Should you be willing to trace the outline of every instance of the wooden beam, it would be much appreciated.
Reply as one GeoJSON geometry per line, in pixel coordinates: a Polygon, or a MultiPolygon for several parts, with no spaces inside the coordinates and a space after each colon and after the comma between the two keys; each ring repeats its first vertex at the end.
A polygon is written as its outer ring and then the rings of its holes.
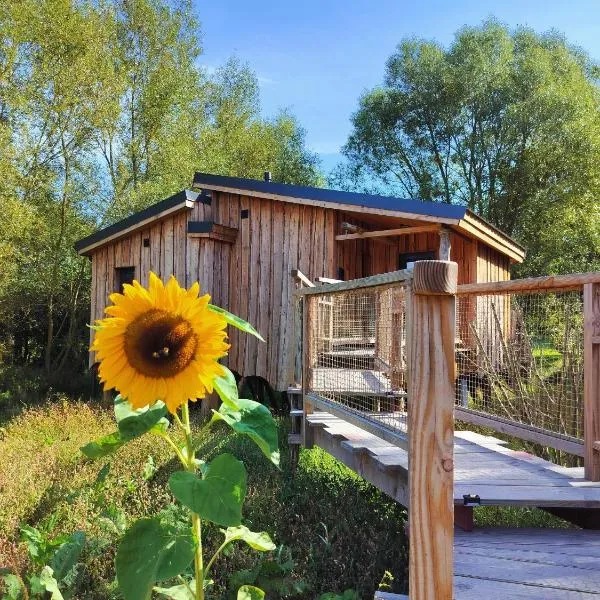
{"type": "Polygon", "coordinates": [[[520,438],[522,440],[530,441],[541,445],[546,446],[578,456],[584,456],[584,446],[583,441],[573,437],[558,434],[554,435],[552,433],[533,426],[523,424],[505,419],[501,417],[486,415],[461,407],[456,406],[455,409],[455,418],[466,423],[489,428],[495,431],[520,438]]]}
{"type": "Polygon", "coordinates": [[[234,244],[237,238],[238,233],[238,229],[209,221],[189,221],[187,224],[187,235],[191,238],[205,238],[232,244],[234,244]]]}
{"type": "Polygon", "coordinates": [[[584,466],[585,478],[592,481],[600,481],[600,454],[594,446],[596,441],[600,439],[600,344],[597,343],[597,339],[600,334],[600,283],[586,283],[584,287],[583,295],[584,299],[584,443],[585,447],[584,466]]]}
{"type": "Polygon", "coordinates": [[[529,278],[506,281],[501,281],[485,283],[480,283],[462,284],[457,287],[457,295],[480,295],[487,294],[520,293],[546,291],[565,291],[581,289],[585,284],[592,283],[600,283],[600,272],[585,273],[529,278]]]}
{"type": "Polygon", "coordinates": [[[458,264],[444,261],[419,261],[415,265],[410,305],[407,337],[408,353],[408,396],[410,400],[408,416],[409,470],[409,525],[410,529],[409,584],[411,600],[453,600],[454,462],[453,456],[455,359],[454,352],[456,307],[455,295],[458,264]]]}
{"type": "Polygon", "coordinates": [[[436,232],[440,230],[440,225],[425,225],[421,226],[415,226],[384,230],[370,231],[364,231],[356,233],[336,235],[336,241],[354,240],[359,239],[386,237],[393,237],[423,233],[436,232]]]}
{"type": "Polygon", "coordinates": [[[446,227],[442,227],[440,230],[440,235],[438,253],[438,260],[449,261],[450,259],[451,249],[450,230],[446,227]]]}
{"type": "Polygon", "coordinates": [[[305,275],[298,269],[294,269],[293,271],[292,269],[292,277],[295,278],[302,284],[308,288],[312,288],[316,287],[314,283],[305,275]]]}

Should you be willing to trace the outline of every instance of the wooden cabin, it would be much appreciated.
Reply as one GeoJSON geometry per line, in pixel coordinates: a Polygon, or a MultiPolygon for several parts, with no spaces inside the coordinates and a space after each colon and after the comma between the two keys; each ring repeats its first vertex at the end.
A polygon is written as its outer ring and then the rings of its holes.
{"type": "Polygon", "coordinates": [[[510,264],[523,262],[524,250],[515,241],[465,207],[407,199],[275,183],[266,177],[264,181],[196,173],[192,191],[183,191],[77,242],[76,251],[92,260],[91,321],[102,317],[109,295],[134,278],[147,285],[149,270],[166,280],[172,273],[186,287],[199,279],[202,290],[211,294],[213,302],[251,322],[266,339],[266,344],[233,329],[230,333],[232,347],[228,360],[229,368],[243,376],[261,376],[279,391],[287,389],[293,324],[292,301],[296,270],[315,283],[321,278],[344,280],[359,278],[405,268],[407,263],[436,258],[451,259],[459,264],[459,283],[491,282],[510,279],[510,264]]]}

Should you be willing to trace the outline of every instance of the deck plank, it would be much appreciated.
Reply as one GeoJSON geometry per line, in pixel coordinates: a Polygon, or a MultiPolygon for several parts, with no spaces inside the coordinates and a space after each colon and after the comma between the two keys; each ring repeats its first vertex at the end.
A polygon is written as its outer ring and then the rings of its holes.
{"type": "MultiPolygon", "coordinates": [[[[493,437],[465,431],[458,431],[455,435],[455,504],[461,504],[465,494],[478,494],[482,505],[497,505],[600,508],[600,483],[583,481],[581,469],[565,469],[526,453],[513,451],[504,442],[493,437]]],[[[348,456],[357,455],[353,462],[363,455],[373,462],[373,468],[389,472],[390,482],[386,484],[388,489],[397,490],[397,478],[404,478],[402,485],[406,485],[408,474],[408,459],[406,451],[331,414],[323,412],[316,412],[308,418],[311,427],[322,430],[324,438],[332,438],[327,444],[337,444],[348,456]]],[[[365,460],[361,458],[361,469],[366,473],[365,460]]]]}

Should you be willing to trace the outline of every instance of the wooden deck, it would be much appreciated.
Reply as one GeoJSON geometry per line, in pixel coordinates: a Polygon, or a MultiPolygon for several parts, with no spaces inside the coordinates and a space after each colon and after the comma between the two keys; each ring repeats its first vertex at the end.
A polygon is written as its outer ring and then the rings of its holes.
{"type": "MultiPolygon", "coordinates": [[[[494,528],[478,530],[468,533],[457,531],[455,535],[454,552],[454,597],[458,600],[590,600],[600,598],[600,532],[572,530],[526,529],[510,529],[494,528]]],[[[406,600],[407,596],[378,592],[374,595],[376,600],[406,600]]]]}
{"type": "MultiPolygon", "coordinates": [[[[455,598],[459,600],[586,600],[600,597],[600,531],[585,531],[577,529],[512,529],[492,528],[464,532],[456,529],[454,546],[455,598]]],[[[464,494],[480,495],[481,505],[503,505],[557,508],[572,507],[585,508],[600,508],[600,484],[584,481],[582,468],[563,468],[523,452],[510,450],[500,439],[467,431],[456,431],[455,436],[455,506],[464,505],[464,494]]],[[[309,441],[333,455],[377,487],[404,505],[408,504],[408,460],[406,451],[329,413],[318,412],[307,416],[309,441]]],[[[407,597],[379,592],[374,597],[379,600],[399,600],[407,597]]]]}
{"type": "MultiPolygon", "coordinates": [[[[600,483],[585,481],[582,468],[564,468],[526,453],[509,449],[504,442],[496,438],[467,431],[456,431],[454,444],[455,476],[454,495],[455,505],[463,505],[465,495],[479,495],[481,505],[500,505],[546,507],[600,508],[600,483]]],[[[408,506],[408,459],[406,451],[337,417],[325,412],[318,412],[307,416],[310,436],[314,444],[318,445],[405,506],[408,506]]]]}

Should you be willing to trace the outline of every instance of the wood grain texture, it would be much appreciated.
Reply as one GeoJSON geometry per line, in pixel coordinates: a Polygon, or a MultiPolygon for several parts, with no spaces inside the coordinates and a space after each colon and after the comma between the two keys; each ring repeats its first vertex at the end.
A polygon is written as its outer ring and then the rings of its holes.
{"type": "Polygon", "coordinates": [[[460,285],[457,289],[457,294],[464,295],[500,294],[504,293],[550,291],[557,290],[564,291],[581,289],[584,284],[591,283],[600,283],[600,272],[593,272],[591,273],[585,273],[529,278],[507,281],[499,281],[460,285]]]}
{"type": "Polygon", "coordinates": [[[454,468],[453,445],[454,419],[453,414],[455,370],[454,348],[456,312],[453,291],[456,287],[457,264],[444,261],[424,261],[415,263],[413,290],[409,300],[407,340],[408,356],[408,395],[410,402],[408,417],[410,509],[409,516],[410,537],[409,572],[409,587],[412,600],[451,600],[453,596],[452,560],[453,528],[454,468]],[[429,290],[438,295],[424,295],[429,290]]]}
{"type": "Polygon", "coordinates": [[[451,295],[456,293],[458,270],[458,265],[450,261],[440,261],[417,261],[414,266],[412,288],[414,295],[451,295]]]}
{"type": "Polygon", "coordinates": [[[438,225],[424,225],[420,226],[410,226],[392,229],[363,231],[357,233],[345,234],[340,234],[335,237],[336,241],[342,241],[358,239],[364,239],[382,237],[412,235],[419,233],[438,232],[441,226],[438,225]]]}
{"type": "Polygon", "coordinates": [[[586,480],[600,481],[600,454],[594,447],[594,443],[600,439],[600,344],[598,340],[600,333],[600,283],[586,283],[583,288],[584,308],[584,437],[585,453],[584,462],[586,480]]]}

